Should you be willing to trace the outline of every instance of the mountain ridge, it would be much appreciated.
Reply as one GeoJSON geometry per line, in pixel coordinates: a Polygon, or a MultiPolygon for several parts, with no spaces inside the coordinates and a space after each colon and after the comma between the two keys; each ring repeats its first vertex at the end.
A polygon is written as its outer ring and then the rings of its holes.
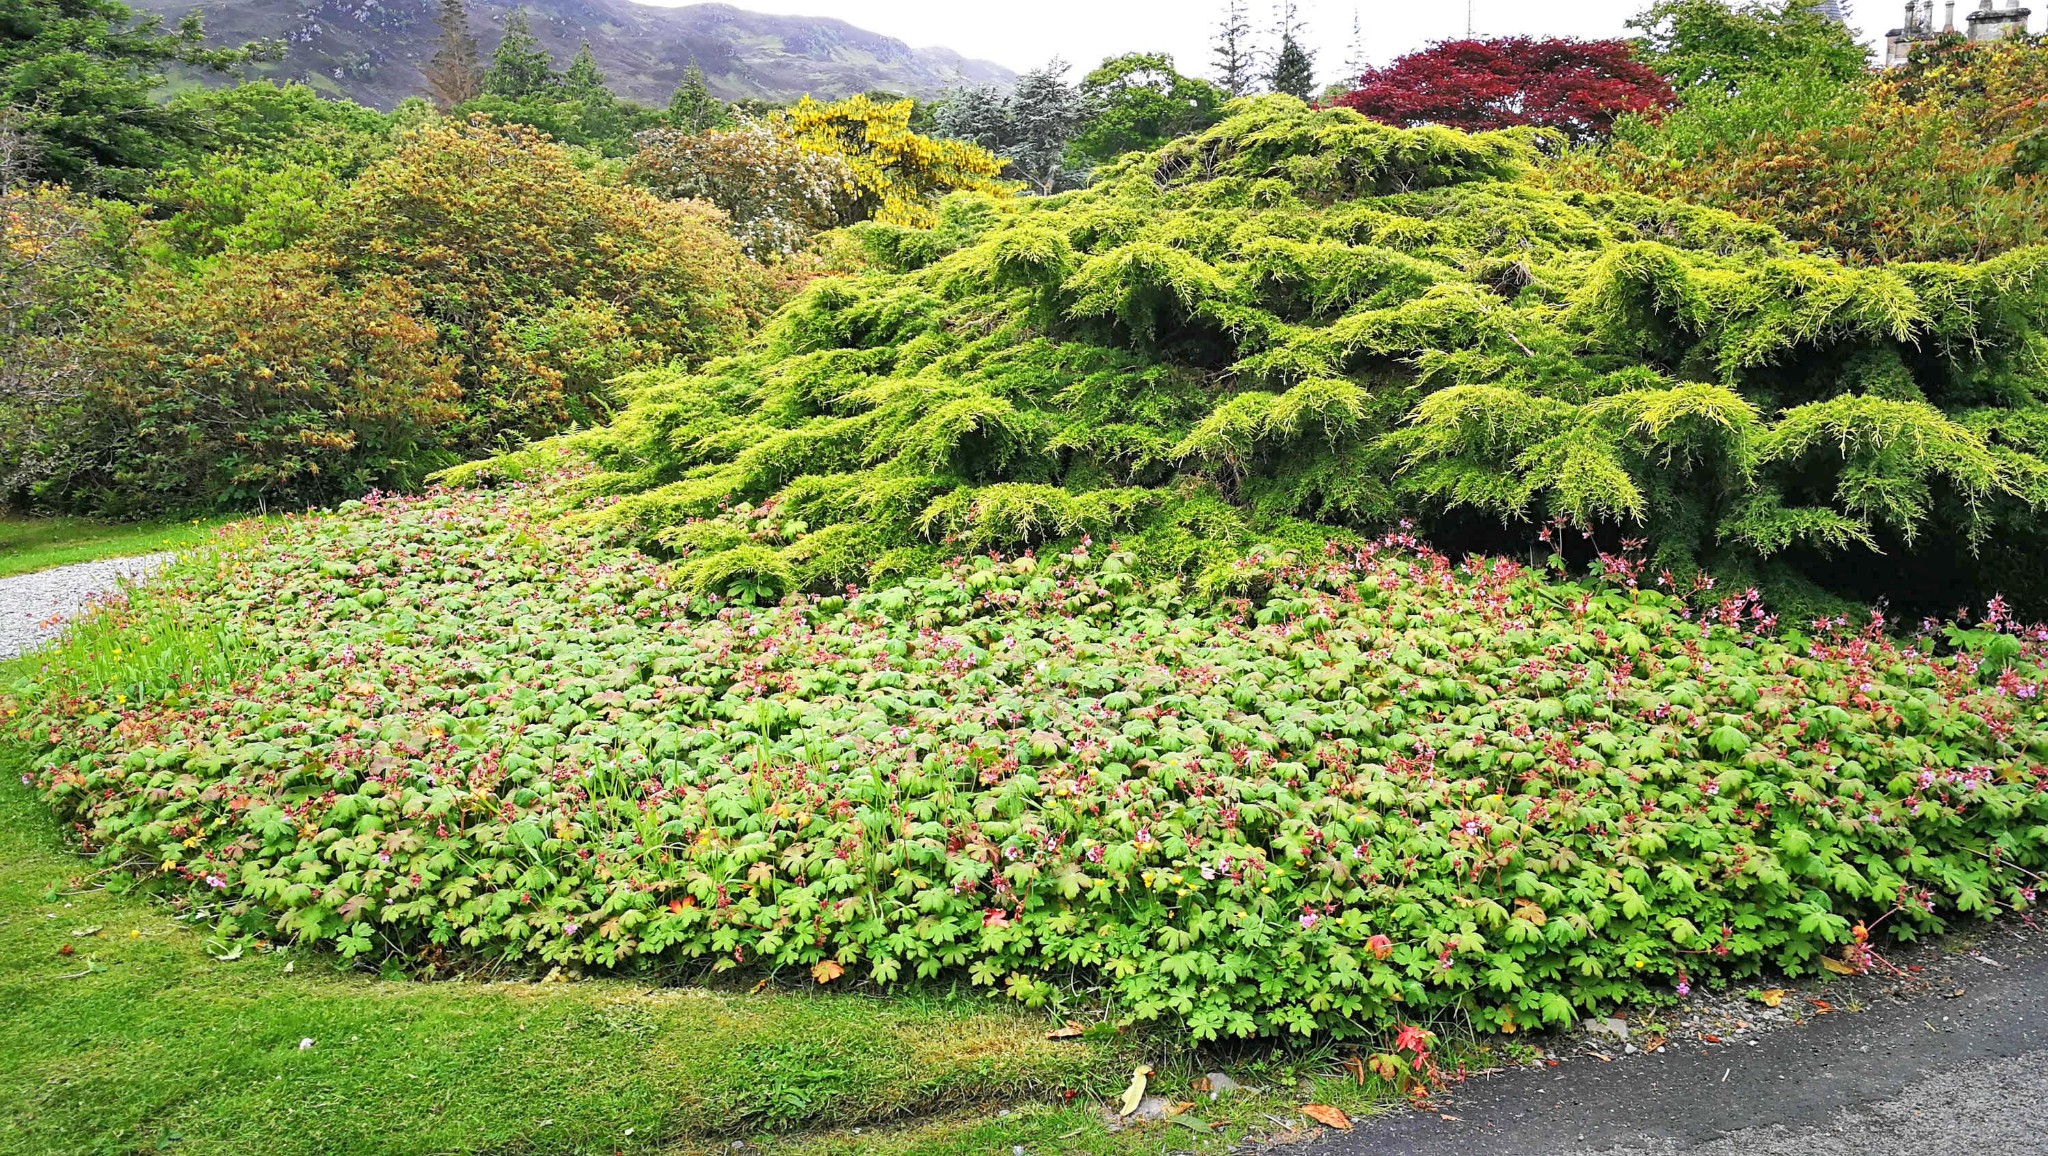
{"type": "MultiPolygon", "coordinates": [[[[1013,71],[942,47],[918,48],[833,17],[766,15],[721,2],[665,7],[622,0],[468,0],[470,22],[486,59],[497,42],[504,19],[515,6],[525,9],[535,35],[561,68],[586,40],[615,92],[650,106],[664,104],[693,61],[703,68],[712,91],[723,99],[793,100],[805,94],[834,98],[876,89],[923,97],[962,85],[1009,84],[1013,71]]],[[[325,93],[385,109],[425,90],[421,70],[438,45],[438,0],[201,0],[130,0],[138,10],[174,19],[196,8],[205,20],[209,43],[227,44],[273,38],[286,44],[284,59],[247,67],[247,77],[304,82],[325,93]]]]}

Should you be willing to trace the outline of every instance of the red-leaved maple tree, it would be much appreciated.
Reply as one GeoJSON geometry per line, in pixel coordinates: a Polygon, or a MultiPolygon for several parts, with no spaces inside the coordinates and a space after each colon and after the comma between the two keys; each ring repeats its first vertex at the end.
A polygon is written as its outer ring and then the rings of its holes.
{"type": "Polygon", "coordinates": [[[1331,102],[1383,122],[1407,127],[1431,123],[1473,132],[1524,125],[1553,128],[1580,142],[1606,134],[1621,114],[1657,112],[1672,106],[1676,96],[1662,76],[1632,58],[1628,44],[1620,40],[1587,41],[1565,38],[1512,37],[1445,41],[1363,73],[1355,90],[1331,102]]]}

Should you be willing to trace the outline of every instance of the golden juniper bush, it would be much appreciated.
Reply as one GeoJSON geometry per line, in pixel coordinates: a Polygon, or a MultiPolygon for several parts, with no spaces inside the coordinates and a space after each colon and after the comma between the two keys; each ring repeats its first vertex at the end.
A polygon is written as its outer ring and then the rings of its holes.
{"type": "MultiPolygon", "coordinates": [[[[1145,569],[1219,583],[1248,544],[1318,545],[1330,532],[1419,515],[1440,542],[1464,524],[1559,517],[1652,541],[1655,568],[1749,570],[1852,584],[1861,558],[1910,544],[1951,600],[1974,585],[2011,591],[2040,544],[2029,527],[2048,490],[2040,408],[2045,249],[2023,249],[1982,264],[1856,268],[1802,253],[1771,230],[1724,213],[1623,193],[1556,192],[1532,173],[1542,136],[1394,129],[1278,96],[1242,101],[1214,128],[1109,166],[1090,190],[1040,199],[948,198],[932,231],[869,223],[854,230],[874,262],[864,276],[820,282],[786,308],[746,352],[695,371],[663,370],[628,379],[625,412],[608,428],[569,436],[600,468],[589,518],[674,547],[701,592],[769,594],[929,570],[942,555],[1100,533],[1130,543],[1145,569]]],[[[461,468],[455,481],[519,472],[516,457],[461,468]]]]}

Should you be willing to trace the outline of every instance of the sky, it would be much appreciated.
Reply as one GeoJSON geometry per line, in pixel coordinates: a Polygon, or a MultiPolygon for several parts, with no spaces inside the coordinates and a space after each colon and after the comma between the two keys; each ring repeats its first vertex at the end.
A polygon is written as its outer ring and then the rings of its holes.
{"type": "MultiPolygon", "coordinates": [[[[1130,51],[1168,51],[1184,72],[1208,73],[1209,38],[1223,7],[1223,0],[729,0],[737,7],[771,13],[829,16],[923,47],[940,46],[1023,71],[1058,55],[1083,71],[1108,56],[1130,51]]],[[[1437,40],[1466,34],[1468,0],[1298,0],[1322,81],[1338,80],[1350,53],[1354,12],[1361,28],[1366,62],[1378,64],[1437,40]]],[[[1624,22],[1648,4],[1648,0],[1469,0],[1471,28],[1479,35],[1541,34],[1594,38],[1625,35],[1624,22]]],[[[1860,20],[1870,40],[1886,27],[1875,14],[1880,6],[1890,16],[1890,0],[1863,0],[1860,20]]],[[[1273,0],[1248,0],[1247,10],[1261,35],[1273,24],[1273,0]]],[[[691,0],[649,0],[656,3],[685,3],[691,0]]]]}

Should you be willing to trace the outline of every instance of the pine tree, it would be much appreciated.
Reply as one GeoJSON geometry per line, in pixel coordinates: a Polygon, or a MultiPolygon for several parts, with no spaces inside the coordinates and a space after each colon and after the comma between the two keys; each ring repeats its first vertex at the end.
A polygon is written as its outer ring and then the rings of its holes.
{"type": "Polygon", "coordinates": [[[1069,66],[1057,57],[1042,68],[1023,73],[1011,95],[1010,106],[1016,142],[1006,154],[1015,175],[1026,181],[1041,195],[1051,195],[1058,187],[1068,144],[1080,130],[1084,111],[1078,88],[1065,80],[1069,66]]]}
{"type": "Polygon", "coordinates": [[[1354,5],[1351,36],[1344,63],[1344,86],[1347,90],[1357,83],[1359,79],[1370,65],[1364,43],[1361,17],[1358,7],[1354,5]]]}
{"type": "Polygon", "coordinates": [[[1266,78],[1271,91],[1294,96],[1305,101],[1313,100],[1315,93],[1314,55],[1300,44],[1302,28],[1294,0],[1283,0],[1278,7],[1276,30],[1279,46],[1266,78]]]}
{"type": "Polygon", "coordinates": [[[1251,40],[1251,27],[1242,0],[1229,0],[1215,36],[1212,59],[1219,85],[1233,98],[1245,95],[1251,91],[1256,81],[1256,62],[1251,40]]]}
{"type": "Polygon", "coordinates": [[[711,92],[701,67],[693,60],[687,70],[684,78],[671,97],[667,112],[667,122],[671,127],[690,133],[695,133],[732,127],[735,122],[730,106],[716,98],[711,92]]]}
{"type": "Polygon", "coordinates": [[[561,78],[553,71],[550,57],[534,36],[523,9],[515,8],[506,18],[503,37],[495,50],[490,68],[483,77],[483,90],[488,93],[514,100],[549,93],[561,83],[561,78]]]}
{"type": "Polygon", "coordinates": [[[462,0],[441,0],[441,40],[426,68],[427,93],[444,112],[467,100],[474,100],[484,89],[484,68],[477,56],[476,37],[469,32],[469,12],[463,8],[462,0]]]}
{"type": "Polygon", "coordinates": [[[571,97],[583,100],[612,98],[606,79],[597,65],[589,43],[584,41],[564,76],[565,88],[571,97]]]}
{"type": "Polygon", "coordinates": [[[606,79],[596,62],[588,41],[582,43],[563,78],[563,89],[568,98],[579,106],[581,126],[586,136],[593,142],[625,139],[630,135],[627,130],[626,113],[615,94],[609,89],[606,79]]]}

